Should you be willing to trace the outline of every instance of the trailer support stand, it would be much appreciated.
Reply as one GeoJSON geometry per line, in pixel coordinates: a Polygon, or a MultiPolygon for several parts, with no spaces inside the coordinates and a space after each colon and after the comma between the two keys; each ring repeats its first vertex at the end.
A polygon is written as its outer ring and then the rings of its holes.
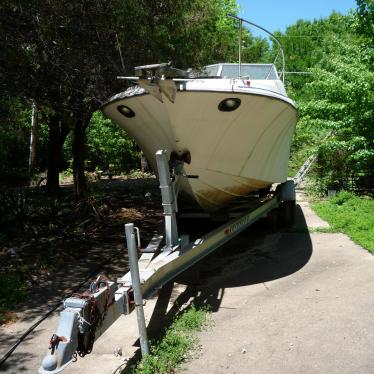
{"type": "Polygon", "coordinates": [[[126,237],[129,259],[132,284],[134,293],[134,297],[140,340],[141,351],[143,356],[149,353],[149,349],[147,335],[144,312],[143,307],[143,301],[140,283],[140,279],[138,262],[138,258],[135,240],[134,229],[133,223],[125,224],[125,229],[126,237]]]}
{"type": "Polygon", "coordinates": [[[177,204],[175,190],[175,181],[172,180],[170,176],[168,154],[166,150],[159,150],[156,154],[157,168],[158,170],[162,201],[165,219],[165,249],[171,250],[172,249],[179,244],[178,235],[176,215],[177,209],[177,204]]]}

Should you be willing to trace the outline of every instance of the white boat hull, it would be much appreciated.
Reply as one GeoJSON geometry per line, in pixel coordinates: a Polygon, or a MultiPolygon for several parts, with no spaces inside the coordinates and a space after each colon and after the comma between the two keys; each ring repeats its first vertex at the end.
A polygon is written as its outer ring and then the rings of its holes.
{"type": "Polygon", "coordinates": [[[219,93],[215,87],[209,91],[195,90],[184,90],[182,84],[173,104],[165,96],[163,102],[144,92],[130,96],[113,98],[103,109],[104,113],[118,124],[136,140],[155,171],[156,169],[155,153],[158,149],[163,149],[180,154],[189,150],[191,157],[191,164],[184,163],[184,170],[187,175],[196,175],[197,179],[183,178],[179,189],[182,194],[186,194],[202,208],[207,211],[212,211],[220,208],[235,198],[243,197],[258,189],[264,188],[276,182],[284,182],[287,178],[290,143],[297,119],[297,112],[291,100],[281,94],[267,90],[237,86],[222,87],[223,80],[218,80],[221,87],[219,93]],[[241,100],[239,108],[232,112],[223,112],[218,109],[218,103],[227,98],[237,98],[241,100]],[[119,105],[125,105],[134,111],[135,116],[131,118],[126,117],[117,110],[119,105]]]}

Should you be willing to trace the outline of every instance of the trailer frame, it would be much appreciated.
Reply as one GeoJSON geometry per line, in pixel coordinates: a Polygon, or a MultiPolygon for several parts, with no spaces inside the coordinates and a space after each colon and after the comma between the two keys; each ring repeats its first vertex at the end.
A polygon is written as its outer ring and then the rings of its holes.
{"type": "Polygon", "coordinates": [[[162,286],[236,236],[259,219],[276,211],[283,211],[288,221],[294,212],[295,202],[295,189],[293,179],[280,184],[269,196],[252,198],[250,206],[242,213],[236,209],[235,217],[197,240],[191,241],[188,235],[179,236],[176,215],[178,211],[176,195],[176,188],[179,179],[188,177],[183,172],[183,162],[170,165],[168,152],[162,149],[156,153],[157,166],[164,214],[164,235],[155,235],[146,248],[140,250],[140,258],[136,262],[136,248],[140,246],[139,234],[135,236],[133,223],[126,224],[126,237],[130,261],[130,271],[114,282],[99,277],[84,296],[77,295],[64,300],[64,309],[60,314],[59,325],[56,334],[53,334],[48,351],[38,372],[42,374],[54,374],[59,372],[76,359],[78,347],[86,353],[93,348],[89,345],[97,340],[116,320],[122,314],[129,314],[136,308],[141,345],[143,354],[148,354],[148,347],[144,317],[142,309],[143,299],[148,299],[158,291],[162,286]],[[92,310],[95,310],[95,330],[93,339],[92,332],[92,310]]]}

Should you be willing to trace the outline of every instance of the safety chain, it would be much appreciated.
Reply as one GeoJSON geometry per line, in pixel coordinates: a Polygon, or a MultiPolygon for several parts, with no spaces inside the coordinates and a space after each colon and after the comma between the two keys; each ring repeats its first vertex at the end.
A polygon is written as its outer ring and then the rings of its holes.
{"type": "Polygon", "coordinates": [[[96,329],[100,326],[104,319],[108,308],[110,304],[109,297],[110,292],[109,287],[108,279],[103,275],[99,275],[96,281],[91,284],[90,289],[80,294],[74,294],[73,297],[74,297],[86,300],[88,305],[90,318],[89,322],[81,316],[79,317],[79,321],[82,325],[84,323],[88,325],[88,333],[78,330],[78,343],[76,352],[81,358],[92,352],[93,346],[95,339],[96,329]],[[104,308],[101,314],[99,308],[97,301],[93,295],[95,292],[99,291],[100,287],[104,283],[106,287],[105,294],[105,299],[104,308]]]}
{"type": "Polygon", "coordinates": [[[73,295],[76,297],[87,300],[89,311],[90,317],[90,321],[86,323],[88,323],[88,331],[87,335],[79,330],[78,331],[78,339],[77,352],[80,357],[84,357],[87,353],[88,354],[92,352],[93,345],[95,338],[96,329],[99,323],[100,319],[100,312],[97,303],[96,299],[91,294],[86,291],[85,293],[78,295],[73,295]]]}

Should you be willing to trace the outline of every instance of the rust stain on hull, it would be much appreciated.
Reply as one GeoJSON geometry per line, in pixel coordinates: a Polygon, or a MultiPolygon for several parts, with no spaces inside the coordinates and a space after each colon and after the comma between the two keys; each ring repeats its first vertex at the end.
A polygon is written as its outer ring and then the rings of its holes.
{"type": "Polygon", "coordinates": [[[243,184],[232,186],[225,187],[221,189],[217,189],[213,187],[208,189],[202,189],[195,192],[195,196],[198,202],[205,210],[209,211],[213,211],[218,209],[236,199],[242,197],[248,196],[252,192],[256,191],[260,189],[265,188],[272,184],[271,182],[260,181],[252,179],[247,179],[247,184],[243,185],[243,184]]]}

